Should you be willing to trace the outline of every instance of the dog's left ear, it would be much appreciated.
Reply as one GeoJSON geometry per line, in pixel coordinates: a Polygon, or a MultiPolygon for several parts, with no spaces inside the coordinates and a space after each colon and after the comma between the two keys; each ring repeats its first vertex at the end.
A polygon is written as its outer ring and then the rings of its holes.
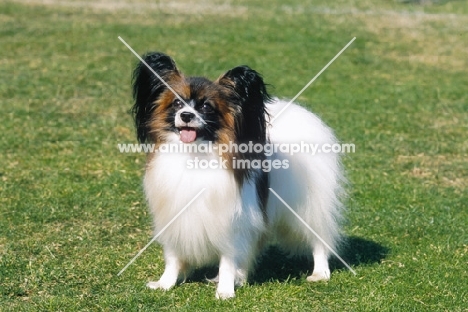
{"type": "Polygon", "coordinates": [[[266,110],[265,103],[271,100],[267,92],[265,84],[260,74],[247,66],[239,66],[230,70],[220,77],[216,82],[220,85],[229,89],[231,104],[235,105],[234,109],[238,112],[240,118],[236,118],[236,135],[240,142],[247,142],[251,141],[261,143],[266,143],[266,110]]]}

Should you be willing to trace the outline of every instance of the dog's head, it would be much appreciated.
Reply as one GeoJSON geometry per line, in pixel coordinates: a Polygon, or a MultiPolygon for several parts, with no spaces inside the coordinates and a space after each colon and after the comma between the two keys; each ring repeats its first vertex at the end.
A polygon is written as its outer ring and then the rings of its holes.
{"type": "Polygon", "coordinates": [[[133,93],[135,101],[132,111],[134,115],[138,140],[142,143],[146,142],[157,143],[178,142],[189,143],[197,141],[209,141],[228,144],[230,142],[239,143],[252,141],[253,142],[265,143],[266,139],[265,103],[270,99],[262,78],[257,72],[246,66],[235,67],[213,81],[200,77],[185,77],[178,69],[173,59],[162,53],[147,53],[143,58],[144,62],[140,62],[135,68],[133,80],[133,93]]]}

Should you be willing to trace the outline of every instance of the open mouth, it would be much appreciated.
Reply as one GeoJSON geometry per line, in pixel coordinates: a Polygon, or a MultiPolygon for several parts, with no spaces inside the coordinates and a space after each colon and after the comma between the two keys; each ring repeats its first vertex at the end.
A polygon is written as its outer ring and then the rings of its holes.
{"type": "Polygon", "coordinates": [[[188,127],[181,127],[180,129],[179,127],[180,140],[184,143],[189,143],[194,142],[197,138],[197,132],[196,128],[188,127]]]}

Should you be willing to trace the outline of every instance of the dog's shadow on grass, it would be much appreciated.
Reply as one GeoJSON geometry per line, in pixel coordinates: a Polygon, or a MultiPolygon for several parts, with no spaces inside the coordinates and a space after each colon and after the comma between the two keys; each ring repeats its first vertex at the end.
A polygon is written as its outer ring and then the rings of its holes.
{"type": "MultiPolygon", "coordinates": [[[[254,283],[264,283],[273,280],[281,281],[280,282],[312,274],[313,262],[310,258],[302,257],[290,257],[277,248],[272,247],[262,256],[259,262],[255,273],[251,280],[254,283]]],[[[347,237],[341,248],[337,252],[347,264],[353,267],[366,264],[378,263],[388,255],[389,248],[375,242],[358,237],[347,237]]],[[[346,269],[345,265],[336,257],[332,257],[329,263],[331,271],[342,269],[346,269]]]]}
{"type": "MultiPolygon", "coordinates": [[[[278,281],[283,282],[292,279],[298,279],[304,276],[305,274],[310,275],[313,267],[313,261],[304,257],[290,257],[279,249],[275,247],[270,247],[259,259],[254,274],[249,278],[249,282],[255,284],[260,284],[272,281],[278,281]]],[[[366,264],[378,263],[387,256],[389,249],[375,242],[358,237],[351,236],[346,238],[346,240],[338,251],[339,255],[346,261],[346,263],[353,267],[366,264]]],[[[208,278],[214,278],[217,274],[217,268],[214,267],[210,268],[205,268],[194,272],[188,281],[200,282],[204,281],[208,278]]],[[[332,272],[339,269],[346,269],[339,259],[332,257],[330,260],[330,268],[332,272]]]]}

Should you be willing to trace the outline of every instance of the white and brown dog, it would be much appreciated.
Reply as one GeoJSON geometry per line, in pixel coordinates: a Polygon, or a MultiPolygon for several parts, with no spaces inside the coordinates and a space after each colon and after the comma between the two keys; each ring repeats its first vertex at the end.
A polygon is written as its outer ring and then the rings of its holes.
{"type": "Polygon", "coordinates": [[[154,220],[155,233],[160,232],[170,221],[174,222],[157,237],[164,250],[165,270],[159,281],[147,283],[150,288],[167,290],[186,277],[191,269],[215,264],[219,266],[218,284],[216,294],[218,298],[235,297],[234,288],[246,281],[260,252],[270,244],[275,244],[291,254],[313,255],[314,264],[313,273],[307,277],[308,281],[327,280],[331,277],[328,262],[329,250],[269,189],[273,190],[333,249],[339,240],[339,222],[342,206],[340,202],[342,172],[338,155],[334,153],[299,153],[292,155],[279,149],[267,154],[263,151],[249,149],[245,151],[233,147],[242,145],[259,146],[297,143],[318,144],[335,144],[336,139],[332,131],[314,114],[295,104],[290,105],[272,124],[270,116],[276,116],[288,102],[269,97],[262,77],[247,66],[234,67],[214,81],[199,77],[186,77],[180,72],[171,58],[163,53],[148,53],[143,59],[162,79],[157,78],[142,62],[138,64],[134,73],[134,104],[133,109],[139,142],[160,146],[164,144],[197,145],[209,143],[215,148],[208,152],[152,153],[148,155],[144,183],[144,189],[154,220]],[[187,166],[194,159],[210,161],[222,160],[224,167],[203,169],[187,166]],[[183,207],[202,189],[206,190],[179,216],[173,220],[183,207]],[[220,149],[220,145],[230,146],[230,150],[220,149]]]}

